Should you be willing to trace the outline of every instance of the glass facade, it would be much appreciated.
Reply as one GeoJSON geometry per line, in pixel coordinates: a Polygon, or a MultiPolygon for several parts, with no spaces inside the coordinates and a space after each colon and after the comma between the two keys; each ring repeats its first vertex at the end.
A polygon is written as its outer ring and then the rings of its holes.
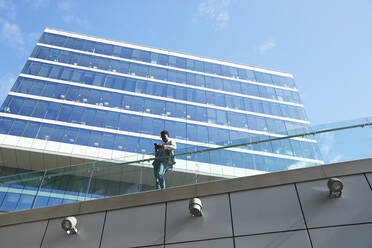
{"type": "MultiPolygon", "coordinates": [[[[166,128],[177,142],[177,153],[255,141],[290,135],[295,130],[305,130],[310,125],[292,77],[287,74],[235,64],[117,42],[54,30],[46,28],[0,109],[0,134],[113,150],[129,152],[135,154],[153,154],[153,143],[160,143],[160,132],[166,128]]],[[[202,166],[210,164],[268,172],[285,170],[298,163],[314,166],[322,163],[316,141],[309,138],[292,138],[231,149],[188,156],[186,160],[198,162],[202,166]]],[[[34,185],[1,187],[0,194],[0,210],[19,210],[34,207],[47,206],[100,197],[105,194],[78,195],[61,191],[58,185],[42,187],[41,182],[34,185]],[[41,187],[45,191],[37,201],[32,198],[41,187]]],[[[4,167],[0,170],[1,174],[12,174],[12,169],[4,167]]],[[[77,188],[80,181],[87,178],[75,175],[77,188]]],[[[139,185],[125,185],[125,188],[137,187],[139,185]]],[[[96,184],[109,185],[102,180],[96,184]]]]}
{"type": "MultiPolygon", "coordinates": [[[[5,114],[0,119],[0,133],[5,134],[110,149],[146,154],[152,153],[152,143],[160,141],[159,134],[162,129],[168,129],[172,137],[177,139],[179,149],[195,147],[199,148],[232,144],[238,139],[249,141],[286,135],[293,129],[305,129],[309,124],[303,106],[292,78],[245,68],[239,65],[229,66],[222,62],[211,63],[203,59],[191,59],[186,55],[171,56],[167,51],[153,52],[146,48],[136,49],[127,44],[113,45],[111,41],[103,42],[91,37],[79,38],[74,35],[46,30],[39,41],[3,104],[0,111],[5,114]],[[152,137],[141,138],[142,133],[152,137]],[[79,129],[70,124],[80,124],[79,129]],[[54,121],[45,123],[44,119],[54,121]]],[[[234,159],[236,151],[230,151],[222,155],[225,159],[204,158],[202,162],[215,164],[222,160],[225,165],[267,171],[280,170],[281,165],[306,159],[309,165],[319,163],[320,158],[315,141],[310,140],[291,139],[282,144],[273,142],[264,146],[251,146],[239,162],[234,159]],[[283,158],[277,154],[288,156],[283,158]]]]}

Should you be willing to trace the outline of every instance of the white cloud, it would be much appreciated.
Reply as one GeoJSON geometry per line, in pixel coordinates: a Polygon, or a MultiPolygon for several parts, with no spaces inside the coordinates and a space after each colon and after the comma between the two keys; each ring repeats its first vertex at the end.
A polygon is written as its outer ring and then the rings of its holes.
{"type": "Polygon", "coordinates": [[[0,0],[0,14],[3,15],[2,12],[5,12],[7,16],[11,19],[15,19],[16,15],[16,6],[13,2],[12,0],[0,0]]]}
{"type": "Polygon", "coordinates": [[[12,73],[7,73],[1,77],[0,78],[0,105],[2,104],[11,88],[13,85],[16,79],[16,76],[12,73]]]}
{"type": "Polygon", "coordinates": [[[207,20],[208,22],[212,22],[215,28],[219,28],[219,29],[223,28],[229,23],[230,17],[229,11],[228,9],[230,5],[230,0],[206,0],[199,4],[198,11],[198,18],[203,18],[207,20]]]}
{"type": "Polygon", "coordinates": [[[259,46],[259,50],[261,54],[265,53],[267,51],[272,49],[276,47],[276,42],[273,40],[269,40],[271,41],[267,41],[263,43],[259,46]]]}
{"type": "Polygon", "coordinates": [[[20,49],[23,49],[25,44],[23,36],[21,30],[17,24],[8,22],[4,20],[0,20],[1,27],[0,32],[0,40],[7,43],[9,45],[14,46],[20,49]]]}

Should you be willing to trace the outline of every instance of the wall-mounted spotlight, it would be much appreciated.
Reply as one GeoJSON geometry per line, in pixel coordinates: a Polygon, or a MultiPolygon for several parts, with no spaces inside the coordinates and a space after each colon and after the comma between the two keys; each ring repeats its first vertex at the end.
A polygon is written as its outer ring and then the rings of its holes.
{"type": "Polygon", "coordinates": [[[68,235],[73,234],[77,234],[78,232],[77,228],[76,227],[78,222],[77,221],[76,217],[70,216],[71,217],[66,217],[61,223],[62,228],[68,235]]]}
{"type": "Polygon", "coordinates": [[[343,183],[337,178],[330,178],[327,183],[329,190],[329,197],[332,198],[339,198],[341,196],[343,187],[343,183]]]}
{"type": "Polygon", "coordinates": [[[191,198],[189,202],[189,210],[192,216],[197,216],[199,217],[203,215],[202,210],[203,205],[202,204],[201,200],[198,198],[191,198]]]}

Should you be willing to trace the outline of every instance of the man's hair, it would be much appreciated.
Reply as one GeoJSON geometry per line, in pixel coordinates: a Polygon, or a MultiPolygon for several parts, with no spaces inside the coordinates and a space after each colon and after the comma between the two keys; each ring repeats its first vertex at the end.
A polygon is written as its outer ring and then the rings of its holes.
{"type": "Polygon", "coordinates": [[[169,132],[167,130],[163,130],[162,132],[161,130],[161,135],[165,134],[164,135],[166,134],[169,138],[169,132]]]}

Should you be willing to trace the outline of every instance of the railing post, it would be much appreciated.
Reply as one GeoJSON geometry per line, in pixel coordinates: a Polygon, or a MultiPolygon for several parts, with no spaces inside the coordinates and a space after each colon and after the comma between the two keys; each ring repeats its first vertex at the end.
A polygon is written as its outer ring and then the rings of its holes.
{"type": "Polygon", "coordinates": [[[92,178],[94,173],[95,165],[96,162],[93,162],[92,164],[90,173],[88,182],[86,190],[86,194],[85,198],[87,197],[90,187],[92,178]]]}
{"type": "Polygon", "coordinates": [[[36,201],[36,199],[38,195],[38,193],[39,193],[44,181],[45,175],[46,177],[47,170],[45,170],[41,180],[37,191],[34,198],[30,209],[33,209],[36,201]]]}

